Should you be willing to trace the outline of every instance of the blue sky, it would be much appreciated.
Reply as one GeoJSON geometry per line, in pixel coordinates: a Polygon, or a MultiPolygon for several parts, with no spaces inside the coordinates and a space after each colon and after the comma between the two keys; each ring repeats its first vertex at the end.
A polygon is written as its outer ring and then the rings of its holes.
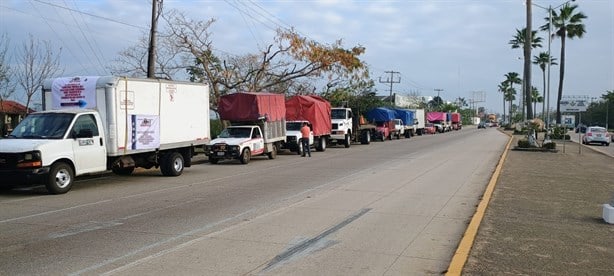
{"type": "MultiPolygon", "coordinates": [[[[401,82],[392,86],[397,93],[418,93],[424,96],[436,95],[435,89],[444,89],[440,93],[443,99],[451,101],[459,97],[471,98],[473,91],[483,91],[487,101],[481,104],[491,111],[502,112],[502,100],[496,86],[504,79],[503,75],[512,71],[522,74],[521,49],[511,49],[508,41],[525,23],[525,8],[523,0],[505,0],[477,1],[466,0],[346,1],[301,1],[249,0],[245,1],[165,0],[163,8],[184,11],[190,18],[205,20],[213,17],[217,20],[212,27],[214,47],[224,53],[238,54],[252,53],[272,43],[276,27],[295,28],[299,33],[322,43],[331,43],[341,38],[345,47],[361,45],[367,48],[363,60],[369,64],[373,79],[386,79],[385,71],[400,71],[401,82]]],[[[62,64],[65,68],[65,75],[102,75],[111,73],[104,67],[115,59],[119,51],[137,43],[150,24],[151,0],[135,0],[95,1],[91,0],[0,0],[0,32],[9,35],[11,49],[20,47],[29,34],[62,49],[62,64]]],[[[564,87],[565,95],[585,95],[597,98],[607,90],[614,90],[614,0],[578,0],[579,9],[589,17],[585,22],[587,32],[583,39],[567,40],[567,62],[564,87]]],[[[546,22],[547,10],[534,6],[533,13],[534,29],[546,22]]],[[[558,67],[553,67],[551,75],[551,107],[554,107],[558,85],[558,67]]],[[[542,71],[535,65],[532,70],[532,84],[542,90],[542,71]]],[[[562,5],[565,1],[532,0],[535,4],[545,7],[562,5]]],[[[388,95],[389,85],[378,83],[376,87],[381,95],[388,95]]],[[[559,57],[560,41],[552,41],[552,55],[559,57]]],[[[544,42],[544,48],[533,51],[532,56],[547,50],[544,42]]],[[[539,32],[544,39],[548,34],[539,32]]]]}

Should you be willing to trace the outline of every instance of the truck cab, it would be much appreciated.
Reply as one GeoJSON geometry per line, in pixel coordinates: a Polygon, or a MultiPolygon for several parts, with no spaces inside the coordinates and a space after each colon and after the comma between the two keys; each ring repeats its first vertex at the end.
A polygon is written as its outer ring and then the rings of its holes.
{"type": "MultiPolygon", "coordinates": [[[[304,150],[300,141],[302,135],[300,130],[304,122],[306,122],[310,128],[312,128],[311,124],[307,121],[298,121],[286,121],[286,142],[282,143],[282,147],[289,150],[293,152],[297,152],[298,154],[302,154],[304,150]]],[[[314,146],[314,138],[313,131],[310,131],[309,140],[309,147],[314,146]]]]}
{"type": "MultiPolygon", "coordinates": [[[[406,127],[401,119],[394,119],[394,125],[395,133],[398,139],[402,136],[409,138],[408,134],[407,136],[406,133],[406,127]]],[[[408,129],[407,131],[409,131],[408,129]]]]}
{"type": "Polygon", "coordinates": [[[35,113],[31,114],[18,124],[7,138],[0,140],[0,176],[8,185],[30,184],[41,182],[45,185],[49,192],[56,194],[67,192],[71,187],[75,176],[107,170],[106,147],[104,129],[98,126],[102,125],[98,112],[91,110],[55,110],[35,113]]]}
{"type": "MultiPolygon", "coordinates": [[[[217,138],[212,140],[209,144],[205,145],[205,153],[208,157],[210,163],[217,164],[220,160],[237,159],[243,164],[246,164],[250,162],[252,156],[261,155],[265,153],[265,143],[261,128],[257,125],[244,125],[240,126],[231,126],[224,129],[217,138]]],[[[276,152],[274,153],[267,153],[270,159],[274,159],[276,152]]]]}
{"type": "Polygon", "coordinates": [[[353,114],[351,108],[331,108],[331,116],[332,128],[331,139],[341,143],[347,148],[351,145],[353,122],[353,114]]]}

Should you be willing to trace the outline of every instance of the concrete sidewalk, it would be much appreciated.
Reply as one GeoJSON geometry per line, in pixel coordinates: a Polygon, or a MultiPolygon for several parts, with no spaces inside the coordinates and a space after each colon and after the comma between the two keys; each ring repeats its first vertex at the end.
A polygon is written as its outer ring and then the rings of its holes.
{"type": "MultiPolygon", "coordinates": [[[[588,149],[583,149],[580,155],[577,150],[556,153],[546,152],[509,151],[489,204],[463,271],[463,275],[501,275],[506,274],[529,275],[614,275],[614,225],[606,224],[602,218],[602,205],[610,201],[614,193],[614,157],[588,149]]],[[[511,146],[517,145],[517,141],[522,136],[515,136],[511,146]]],[[[577,148],[578,144],[573,144],[577,148]]]]}

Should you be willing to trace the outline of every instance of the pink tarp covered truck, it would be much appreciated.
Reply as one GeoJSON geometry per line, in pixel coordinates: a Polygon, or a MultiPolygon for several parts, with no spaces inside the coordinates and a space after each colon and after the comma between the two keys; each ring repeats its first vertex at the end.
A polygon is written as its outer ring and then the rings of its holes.
{"type": "Polygon", "coordinates": [[[427,112],[426,116],[427,122],[431,123],[436,127],[436,131],[439,133],[443,133],[444,132],[449,131],[449,123],[446,112],[427,112]]]}

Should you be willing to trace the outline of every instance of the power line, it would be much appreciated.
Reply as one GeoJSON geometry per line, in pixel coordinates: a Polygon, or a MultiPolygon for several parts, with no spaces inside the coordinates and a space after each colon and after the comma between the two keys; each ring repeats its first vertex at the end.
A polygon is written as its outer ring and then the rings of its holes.
{"type": "Polygon", "coordinates": [[[83,14],[100,19],[106,20],[112,22],[128,26],[147,31],[149,30],[148,28],[135,25],[123,22],[113,19],[96,15],[90,13],[84,12],[66,7],[51,3],[46,2],[39,0],[31,0],[33,1],[58,8],[67,10],[83,14]]]}
{"type": "Polygon", "coordinates": [[[396,83],[401,83],[400,76],[396,82],[394,79],[394,75],[396,74],[400,74],[400,72],[392,71],[385,71],[385,73],[390,74],[390,77],[388,78],[384,81],[383,82],[380,76],[379,81],[381,83],[385,83],[390,84],[390,100],[393,104],[394,102],[394,100],[392,96],[392,92],[393,84],[396,83]]]}

